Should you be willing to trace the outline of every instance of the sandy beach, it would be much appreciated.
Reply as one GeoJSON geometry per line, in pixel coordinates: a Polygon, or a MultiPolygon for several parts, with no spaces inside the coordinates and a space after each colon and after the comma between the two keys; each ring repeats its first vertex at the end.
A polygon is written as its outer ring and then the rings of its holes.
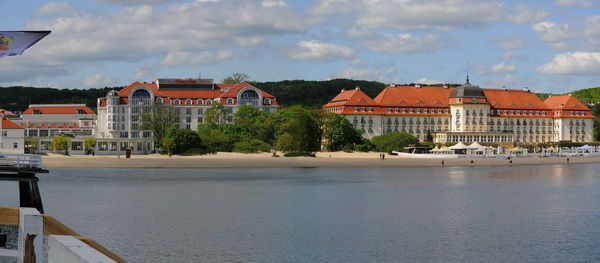
{"type": "MultiPolygon", "coordinates": [[[[43,167],[96,167],[119,168],[258,168],[281,167],[427,167],[442,166],[442,159],[436,158],[410,158],[386,155],[385,160],[381,160],[377,152],[364,153],[326,152],[317,153],[317,157],[272,157],[271,153],[250,154],[232,153],[219,153],[211,155],[193,156],[177,156],[169,157],[165,155],[135,155],[128,159],[123,156],[79,156],[67,156],[52,154],[43,157],[43,167]]],[[[567,157],[531,157],[529,158],[511,158],[512,162],[504,158],[462,158],[444,159],[444,166],[499,166],[545,164],[567,164],[567,157]]],[[[590,163],[600,163],[600,157],[569,157],[569,164],[590,163]]]]}

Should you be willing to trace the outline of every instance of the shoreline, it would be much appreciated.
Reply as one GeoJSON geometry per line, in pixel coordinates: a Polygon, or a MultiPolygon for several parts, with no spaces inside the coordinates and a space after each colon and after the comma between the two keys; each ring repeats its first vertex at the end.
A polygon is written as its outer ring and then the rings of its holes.
{"type": "Polygon", "coordinates": [[[105,155],[87,156],[67,156],[52,154],[42,157],[42,167],[78,167],[101,168],[296,168],[331,167],[459,167],[482,166],[506,166],[529,165],[573,164],[594,163],[600,163],[600,157],[584,157],[580,156],[574,157],[569,157],[569,164],[566,157],[545,157],[511,158],[512,164],[505,158],[450,158],[446,159],[434,158],[410,158],[386,155],[385,161],[378,158],[378,152],[365,153],[321,152],[315,157],[272,157],[271,153],[248,154],[232,153],[218,153],[213,155],[191,156],[176,156],[170,157],[156,154],[148,155],[136,155],[129,159],[122,156],[105,155]]]}

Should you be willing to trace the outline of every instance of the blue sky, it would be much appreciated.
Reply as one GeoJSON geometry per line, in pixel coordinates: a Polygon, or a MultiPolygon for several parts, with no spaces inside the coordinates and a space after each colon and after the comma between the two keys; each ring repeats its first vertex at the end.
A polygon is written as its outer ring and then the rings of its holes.
{"type": "Polygon", "coordinates": [[[529,88],[537,92],[560,92],[600,86],[600,2],[593,0],[538,0],[534,1],[470,0],[331,0],[309,1],[259,0],[80,0],[76,1],[0,0],[0,30],[53,30],[52,34],[18,57],[6,57],[0,60],[0,85],[26,85],[84,89],[128,84],[134,81],[152,81],[160,77],[184,78],[201,76],[219,81],[234,72],[244,72],[257,81],[295,79],[318,80],[341,78],[375,80],[390,83],[455,83],[464,82],[468,60],[472,82],[486,88],[529,88]]]}

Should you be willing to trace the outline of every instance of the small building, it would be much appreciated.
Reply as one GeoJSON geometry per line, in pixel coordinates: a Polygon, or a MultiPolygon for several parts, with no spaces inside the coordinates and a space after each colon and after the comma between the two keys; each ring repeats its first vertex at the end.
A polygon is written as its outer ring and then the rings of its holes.
{"type": "Polygon", "coordinates": [[[88,107],[84,104],[31,104],[28,109],[23,112],[21,119],[14,121],[23,126],[27,144],[26,151],[30,153],[41,153],[50,152],[50,144],[54,137],[59,136],[67,136],[73,138],[69,152],[75,154],[84,154],[85,152],[83,140],[87,137],[92,137],[94,134],[96,115],[93,110],[88,107]]]}
{"type": "Polygon", "coordinates": [[[0,130],[1,134],[0,141],[0,153],[17,154],[24,154],[24,128],[20,125],[8,119],[2,119],[0,123],[0,130]]]}

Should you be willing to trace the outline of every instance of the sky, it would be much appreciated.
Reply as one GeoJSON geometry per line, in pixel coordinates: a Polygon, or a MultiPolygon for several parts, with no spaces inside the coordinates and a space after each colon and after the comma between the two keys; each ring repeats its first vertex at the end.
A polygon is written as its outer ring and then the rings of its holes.
{"type": "Polygon", "coordinates": [[[135,81],[153,81],[159,78],[213,78],[217,82],[235,72],[247,73],[254,81],[275,81],[291,79],[318,80],[345,78],[380,81],[387,83],[464,83],[468,68],[471,82],[485,88],[528,88],[537,92],[566,93],[573,90],[600,86],[600,0],[533,0],[529,1],[485,0],[309,0],[305,1],[263,0],[82,0],[74,1],[0,0],[0,30],[52,30],[51,34],[26,51],[22,56],[0,58],[0,86],[19,85],[79,89],[127,85],[135,81]]]}

